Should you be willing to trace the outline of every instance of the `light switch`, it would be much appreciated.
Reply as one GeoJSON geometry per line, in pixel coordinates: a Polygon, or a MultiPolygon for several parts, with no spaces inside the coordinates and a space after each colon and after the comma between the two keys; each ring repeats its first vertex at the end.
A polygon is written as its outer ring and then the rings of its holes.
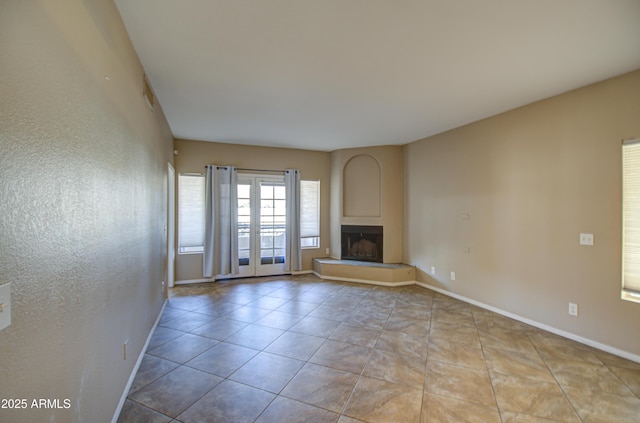
{"type": "Polygon", "coordinates": [[[594,238],[593,234],[587,233],[580,233],[580,245],[594,246],[594,238]]]}
{"type": "Polygon", "coordinates": [[[0,331],[11,325],[11,309],[10,282],[1,286],[0,287],[0,331]]]}

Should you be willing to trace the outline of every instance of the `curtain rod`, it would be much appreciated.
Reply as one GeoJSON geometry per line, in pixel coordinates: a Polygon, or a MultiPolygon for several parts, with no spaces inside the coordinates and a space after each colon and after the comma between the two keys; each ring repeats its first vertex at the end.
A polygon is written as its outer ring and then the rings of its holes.
{"type": "Polygon", "coordinates": [[[262,172],[281,173],[285,173],[288,171],[286,170],[275,170],[261,169],[241,168],[237,168],[237,170],[242,171],[262,172]]]}
{"type": "MultiPolygon", "coordinates": [[[[285,173],[289,171],[285,170],[275,170],[263,169],[243,168],[236,168],[236,170],[241,171],[260,172],[281,173],[285,173]]],[[[217,166],[217,168],[222,168],[226,169],[228,167],[224,166],[217,166]]],[[[215,166],[213,165],[208,165],[204,167],[206,168],[210,166],[215,166]]]]}

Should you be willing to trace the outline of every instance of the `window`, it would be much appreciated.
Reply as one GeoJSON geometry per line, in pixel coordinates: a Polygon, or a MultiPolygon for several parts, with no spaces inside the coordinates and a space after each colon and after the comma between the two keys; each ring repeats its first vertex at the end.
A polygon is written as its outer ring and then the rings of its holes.
{"type": "Polygon", "coordinates": [[[622,150],[623,160],[623,244],[622,283],[622,299],[631,301],[640,302],[640,138],[623,142],[622,150]]]}
{"type": "Polygon", "coordinates": [[[178,252],[183,254],[188,253],[202,253],[204,248],[205,216],[205,179],[204,175],[198,174],[180,174],[178,178],[178,252]]]}
{"type": "Polygon", "coordinates": [[[320,223],[319,219],[320,213],[320,198],[319,181],[300,180],[300,194],[301,198],[300,209],[300,224],[301,248],[320,248],[320,223]]]}

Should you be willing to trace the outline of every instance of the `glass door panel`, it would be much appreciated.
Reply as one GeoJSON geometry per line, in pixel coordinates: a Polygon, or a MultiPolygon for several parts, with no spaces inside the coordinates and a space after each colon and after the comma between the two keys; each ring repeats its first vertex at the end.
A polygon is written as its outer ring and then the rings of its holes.
{"type": "Polygon", "coordinates": [[[259,200],[260,208],[260,224],[259,261],[257,274],[270,274],[283,273],[285,270],[285,251],[284,247],[285,243],[286,227],[286,199],[284,182],[265,179],[261,179],[258,181],[260,188],[260,196],[259,200]]]}
{"type": "Polygon", "coordinates": [[[286,230],[286,198],[284,182],[282,177],[262,177],[246,175],[238,176],[238,237],[239,277],[280,274],[285,272],[286,258],[285,242],[286,230]]]}
{"type": "Polygon", "coordinates": [[[250,180],[238,180],[238,249],[239,271],[239,276],[252,276],[255,274],[254,263],[252,256],[254,237],[252,227],[252,211],[251,202],[254,183],[250,180]]]}

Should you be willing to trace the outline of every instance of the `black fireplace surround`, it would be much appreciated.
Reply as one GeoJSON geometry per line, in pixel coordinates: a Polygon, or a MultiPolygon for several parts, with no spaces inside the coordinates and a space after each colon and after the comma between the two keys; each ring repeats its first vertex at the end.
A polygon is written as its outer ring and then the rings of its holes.
{"type": "Polygon", "coordinates": [[[341,225],[341,258],[344,260],[353,260],[383,263],[383,226],[377,226],[341,225]]]}

